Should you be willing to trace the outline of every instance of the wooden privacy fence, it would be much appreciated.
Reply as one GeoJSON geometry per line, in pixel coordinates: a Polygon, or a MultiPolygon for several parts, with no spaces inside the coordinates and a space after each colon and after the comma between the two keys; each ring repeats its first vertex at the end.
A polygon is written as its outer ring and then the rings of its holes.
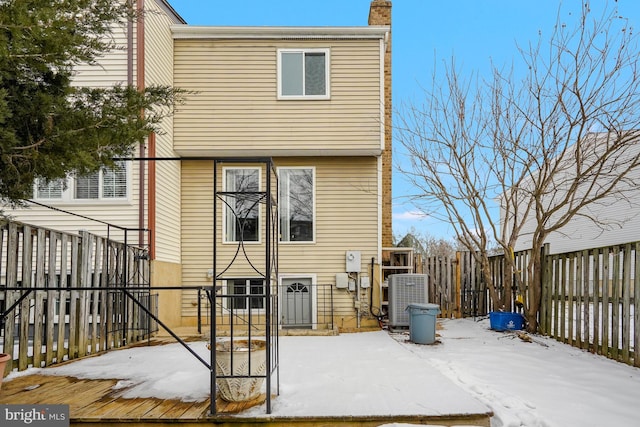
{"type": "Polygon", "coordinates": [[[447,257],[437,256],[425,258],[422,269],[428,276],[429,302],[434,303],[439,305],[441,310],[440,317],[456,317],[459,305],[458,290],[457,271],[458,265],[455,259],[447,257]]]}
{"type": "Polygon", "coordinates": [[[640,357],[636,357],[637,346],[640,341],[640,314],[636,309],[636,304],[640,299],[640,242],[625,244],[546,256],[544,265],[542,307],[540,314],[540,327],[542,333],[552,336],[558,340],[622,362],[640,367],[640,357]]]}
{"type": "MultiPolygon", "coordinates": [[[[425,258],[421,272],[428,274],[429,286],[429,301],[438,304],[441,310],[441,317],[472,317],[488,315],[491,304],[486,285],[482,279],[479,267],[475,261],[472,252],[457,252],[455,257],[434,256],[425,258]]],[[[500,264],[494,261],[492,265],[492,272],[497,275],[500,271],[500,264]]]]}
{"type": "Polygon", "coordinates": [[[13,359],[8,369],[23,370],[31,366],[41,367],[118,347],[147,338],[158,327],[141,305],[153,313],[157,313],[157,295],[151,295],[149,287],[149,260],[145,250],[83,231],[78,234],[64,233],[14,222],[0,223],[0,352],[11,354],[13,359]]]}
{"type": "MultiPolygon", "coordinates": [[[[543,254],[542,301],[539,317],[540,332],[563,342],[622,362],[640,367],[640,357],[636,357],[636,347],[640,341],[640,314],[636,309],[636,304],[640,299],[640,242],[629,243],[560,254],[543,254]]],[[[443,317],[487,316],[494,309],[486,284],[471,253],[459,252],[456,258],[427,258],[424,271],[429,274],[430,300],[440,305],[443,317]]],[[[514,253],[516,271],[506,275],[504,255],[490,257],[490,271],[499,296],[506,295],[506,311],[516,311],[516,297],[520,296],[526,306],[531,279],[528,274],[527,265],[531,256],[531,249],[514,253]],[[515,281],[513,275],[519,275],[520,281],[515,281]]]]}

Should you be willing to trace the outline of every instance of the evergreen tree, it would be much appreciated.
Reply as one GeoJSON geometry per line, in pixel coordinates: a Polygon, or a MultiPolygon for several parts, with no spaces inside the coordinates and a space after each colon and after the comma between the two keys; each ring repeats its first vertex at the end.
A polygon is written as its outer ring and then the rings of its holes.
{"type": "Polygon", "coordinates": [[[181,91],[165,86],[153,86],[142,89],[121,85],[108,88],[75,87],[71,84],[74,67],[80,64],[97,64],[101,56],[110,50],[116,48],[112,34],[113,29],[136,17],[130,2],[109,0],[0,0],[0,198],[6,203],[15,205],[32,196],[33,183],[37,179],[48,181],[63,178],[72,173],[81,175],[97,171],[102,167],[113,165],[113,158],[130,156],[135,148],[171,110],[181,91]]]}

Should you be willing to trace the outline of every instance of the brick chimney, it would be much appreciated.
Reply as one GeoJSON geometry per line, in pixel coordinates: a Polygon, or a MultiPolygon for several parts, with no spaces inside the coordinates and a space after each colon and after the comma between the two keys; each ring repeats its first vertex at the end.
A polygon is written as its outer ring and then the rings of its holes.
{"type": "MultiPolygon", "coordinates": [[[[385,122],[384,131],[385,148],[382,155],[382,247],[392,247],[393,243],[392,218],[392,110],[391,47],[391,30],[387,40],[387,46],[384,58],[384,118],[385,122]]],[[[392,2],[389,0],[372,0],[370,7],[368,25],[383,25],[391,27],[391,22],[392,2]]]]}

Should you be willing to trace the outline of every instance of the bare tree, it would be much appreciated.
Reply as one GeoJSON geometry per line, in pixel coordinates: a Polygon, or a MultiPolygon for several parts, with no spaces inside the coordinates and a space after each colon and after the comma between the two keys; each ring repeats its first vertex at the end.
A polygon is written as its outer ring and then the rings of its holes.
{"type": "Polygon", "coordinates": [[[576,216],[585,216],[602,228],[616,219],[599,217],[595,205],[625,198],[633,188],[630,177],[640,169],[640,88],[638,40],[627,20],[610,7],[597,17],[588,3],[583,3],[574,25],[563,21],[560,14],[550,34],[540,33],[538,42],[517,49],[527,71],[517,80],[514,69],[503,69],[493,66],[492,79],[481,80],[475,75],[465,78],[453,61],[445,67],[443,79],[434,71],[431,89],[425,91],[425,102],[423,106],[410,105],[400,112],[398,136],[407,152],[411,165],[403,169],[417,190],[412,200],[425,212],[449,221],[465,247],[474,253],[496,309],[504,308],[512,297],[509,285],[501,295],[493,283],[489,268],[489,241],[494,238],[505,257],[505,283],[522,280],[513,258],[513,249],[522,238],[530,239],[532,251],[526,270],[529,280],[525,311],[529,330],[536,332],[541,301],[542,249],[550,233],[560,231],[576,216]]]}
{"type": "Polygon", "coordinates": [[[439,256],[451,258],[455,257],[457,251],[462,249],[459,244],[455,241],[442,238],[438,238],[426,232],[417,230],[415,227],[411,227],[409,231],[402,237],[396,237],[397,245],[399,247],[409,247],[413,248],[415,253],[419,254],[425,257],[439,256]]]}

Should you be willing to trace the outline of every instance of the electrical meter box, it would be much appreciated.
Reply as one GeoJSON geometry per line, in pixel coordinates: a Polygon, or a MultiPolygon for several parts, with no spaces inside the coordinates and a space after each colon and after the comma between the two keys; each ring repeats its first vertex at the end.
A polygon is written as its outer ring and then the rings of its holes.
{"type": "Polygon", "coordinates": [[[361,272],[361,251],[346,251],[346,273],[357,273],[361,272]]]}

